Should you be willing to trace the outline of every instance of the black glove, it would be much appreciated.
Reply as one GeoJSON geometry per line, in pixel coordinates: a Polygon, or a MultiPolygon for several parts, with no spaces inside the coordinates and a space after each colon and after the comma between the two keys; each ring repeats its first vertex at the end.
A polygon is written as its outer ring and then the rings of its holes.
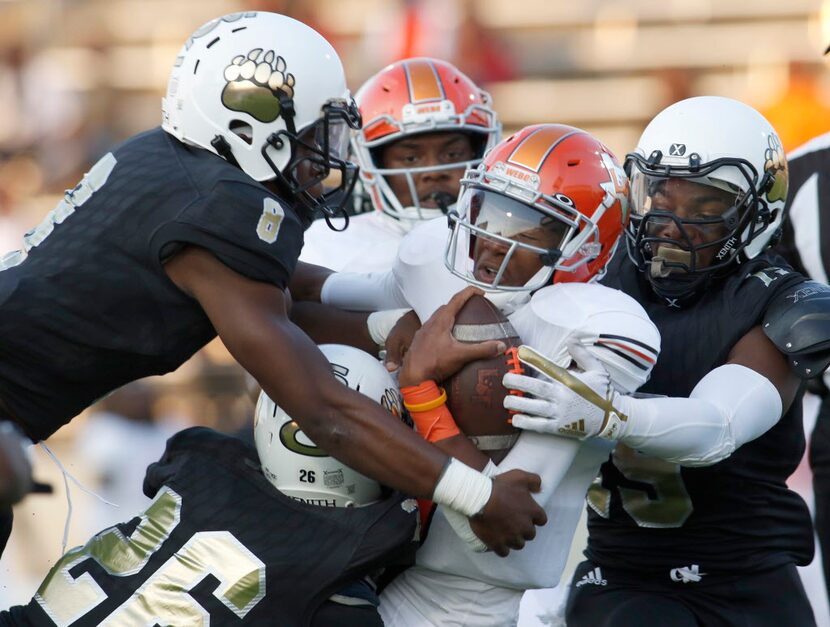
{"type": "Polygon", "coordinates": [[[16,503],[32,490],[34,485],[31,464],[26,449],[30,442],[11,422],[0,422],[0,506],[6,506],[16,503]]]}

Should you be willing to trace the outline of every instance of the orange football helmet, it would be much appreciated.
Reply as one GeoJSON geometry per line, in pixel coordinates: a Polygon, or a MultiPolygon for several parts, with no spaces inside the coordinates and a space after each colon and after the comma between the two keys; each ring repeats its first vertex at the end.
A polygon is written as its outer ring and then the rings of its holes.
{"type": "Polygon", "coordinates": [[[447,245],[446,264],[453,273],[483,289],[509,291],[534,290],[551,283],[593,281],[602,276],[628,221],[628,183],[623,169],[611,151],[586,131],[564,125],[544,124],[526,127],[503,141],[487,154],[479,166],[466,172],[457,206],[449,215],[453,231],[447,245]],[[505,280],[512,273],[507,267],[518,251],[528,251],[538,256],[541,268],[520,286],[505,280]],[[484,241],[491,250],[486,262],[475,259],[484,241]]]}
{"type": "Polygon", "coordinates": [[[356,99],[363,121],[363,128],[353,136],[353,148],[360,167],[361,182],[375,209],[404,220],[424,220],[442,215],[439,210],[422,207],[418,200],[413,175],[433,171],[475,167],[483,155],[499,141],[501,129],[489,95],[449,62],[428,58],[411,58],[391,64],[367,81],[358,91],[356,99]],[[468,161],[413,168],[383,168],[378,159],[376,149],[407,136],[435,131],[462,132],[475,134],[476,159],[468,161]],[[405,175],[415,206],[405,208],[390,188],[386,176],[405,175]]]}

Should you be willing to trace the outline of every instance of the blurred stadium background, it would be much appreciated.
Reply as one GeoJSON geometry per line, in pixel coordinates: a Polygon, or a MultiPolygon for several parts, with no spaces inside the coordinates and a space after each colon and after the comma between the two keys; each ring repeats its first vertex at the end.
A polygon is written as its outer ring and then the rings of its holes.
{"type": "MultiPolygon", "coordinates": [[[[218,15],[241,10],[268,10],[287,14],[313,25],[329,39],[342,56],[352,91],[386,63],[408,56],[426,55],[449,59],[490,91],[507,133],[531,122],[561,122],[583,127],[604,140],[621,157],[634,146],[645,123],[665,105],[691,95],[713,94],[738,98],[762,110],[778,130],[787,151],[830,128],[830,72],[822,53],[830,40],[830,0],[581,0],[256,0],[245,3],[227,0],[0,0],[0,253],[17,248],[21,235],[56,204],[64,188],[72,188],[89,166],[118,141],[160,123],[160,101],[172,61],[185,38],[202,23],[218,15]]],[[[74,488],[69,547],[86,539],[91,532],[133,514],[144,501],[140,489],[143,466],[160,455],[165,437],[174,430],[194,423],[209,424],[225,431],[244,430],[253,411],[244,376],[217,341],[173,374],[148,380],[112,396],[61,431],[47,443],[69,471],[84,485],[121,505],[115,509],[74,488]]],[[[55,495],[30,497],[17,508],[13,539],[0,564],[0,607],[27,601],[59,552],[67,508],[62,474],[41,448],[34,452],[38,477],[55,483],[55,495]]],[[[830,625],[819,565],[802,570],[820,625],[830,625]]],[[[810,502],[809,471],[804,463],[791,482],[810,502]]]]}

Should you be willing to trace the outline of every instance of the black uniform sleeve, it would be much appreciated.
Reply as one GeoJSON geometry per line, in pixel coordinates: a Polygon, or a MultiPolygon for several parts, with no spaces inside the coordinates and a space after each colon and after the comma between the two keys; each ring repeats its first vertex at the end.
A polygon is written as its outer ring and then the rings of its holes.
{"type": "Polygon", "coordinates": [[[209,194],[201,196],[182,210],[174,220],[164,225],[154,234],[152,244],[154,252],[162,261],[172,255],[184,244],[196,245],[208,250],[234,271],[250,279],[271,283],[284,288],[293,272],[302,246],[303,228],[296,215],[260,186],[229,180],[218,181],[209,194]]]}
{"type": "Polygon", "coordinates": [[[761,324],[767,309],[776,296],[805,281],[805,277],[794,269],[778,254],[768,252],[745,263],[734,281],[729,282],[724,288],[727,298],[730,316],[736,320],[744,321],[749,327],[761,324]]]}

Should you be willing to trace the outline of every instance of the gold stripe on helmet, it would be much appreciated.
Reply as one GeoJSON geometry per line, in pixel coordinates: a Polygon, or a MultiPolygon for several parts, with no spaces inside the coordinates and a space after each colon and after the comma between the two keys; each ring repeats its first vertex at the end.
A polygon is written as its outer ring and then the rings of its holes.
{"type": "Polygon", "coordinates": [[[539,172],[547,157],[557,144],[566,137],[574,133],[576,129],[553,126],[544,126],[530,134],[518,145],[510,156],[509,162],[526,168],[535,172],[539,172]]]}
{"type": "Polygon", "coordinates": [[[431,62],[424,60],[406,62],[405,66],[409,89],[410,101],[414,103],[432,100],[443,100],[445,97],[443,87],[438,77],[437,72],[434,66],[431,62]]]}

